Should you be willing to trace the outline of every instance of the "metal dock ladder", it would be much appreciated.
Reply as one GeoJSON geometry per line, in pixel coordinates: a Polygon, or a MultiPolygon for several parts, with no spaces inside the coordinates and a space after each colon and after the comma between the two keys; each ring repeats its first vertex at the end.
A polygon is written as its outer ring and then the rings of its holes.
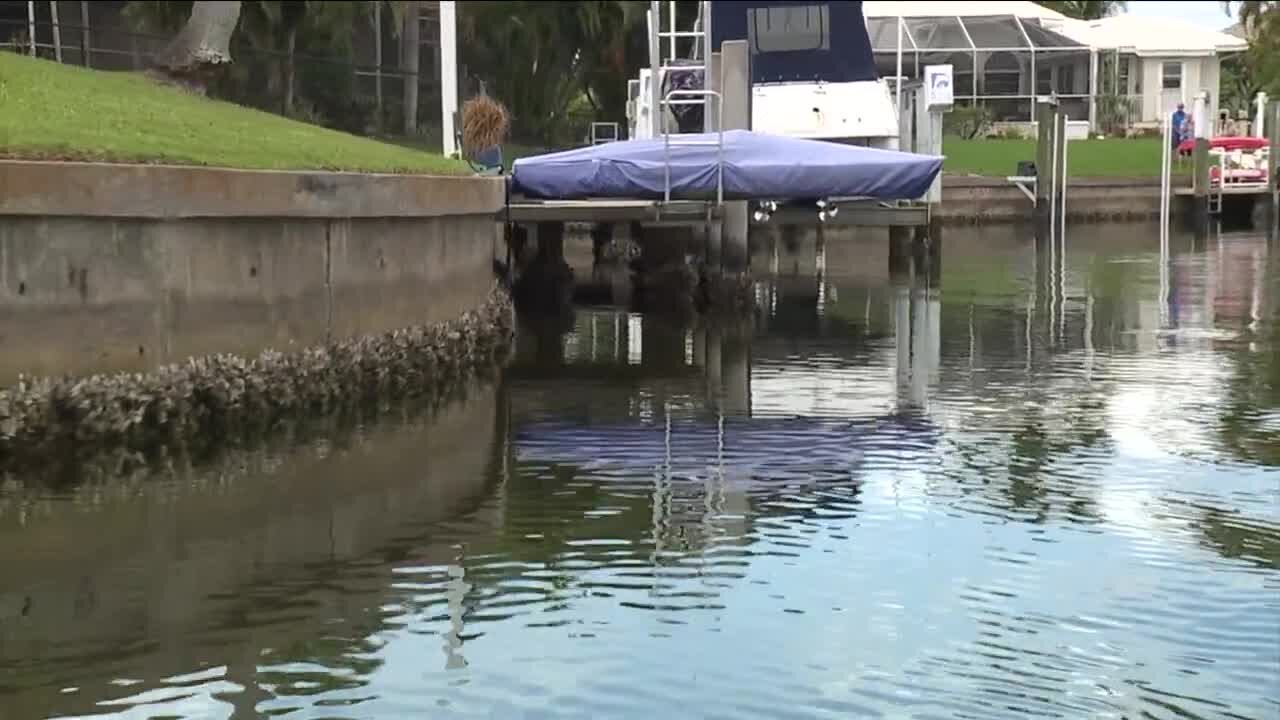
{"type": "Polygon", "coordinates": [[[692,147],[715,147],[717,156],[717,185],[715,203],[717,210],[724,202],[723,183],[724,150],[722,118],[722,95],[709,87],[709,59],[711,55],[711,2],[704,0],[698,4],[698,15],[691,30],[678,30],[676,0],[651,0],[649,14],[651,76],[650,87],[653,128],[656,138],[660,126],[664,144],[664,203],[672,202],[671,148],[692,147]],[[679,106],[701,106],[704,118],[715,117],[715,136],[709,139],[705,134],[690,136],[673,130],[666,111],[679,106]],[[674,72],[701,73],[703,80],[701,89],[682,89],[674,87],[664,94],[663,89],[668,79],[674,76],[674,72]],[[692,40],[691,59],[680,58],[679,48],[681,40],[692,40]],[[663,4],[667,6],[666,29],[663,29],[663,4]]]}

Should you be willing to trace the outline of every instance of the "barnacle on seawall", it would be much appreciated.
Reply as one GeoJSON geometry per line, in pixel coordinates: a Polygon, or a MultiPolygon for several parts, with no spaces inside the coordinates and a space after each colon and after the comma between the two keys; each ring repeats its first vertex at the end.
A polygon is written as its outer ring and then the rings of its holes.
{"type": "Polygon", "coordinates": [[[57,378],[24,378],[0,392],[0,471],[62,458],[69,452],[77,455],[116,450],[147,451],[163,445],[203,441],[290,415],[332,410],[346,403],[385,399],[397,400],[447,391],[446,385],[504,362],[515,332],[511,298],[497,284],[484,304],[452,321],[343,340],[288,353],[267,349],[252,359],[223,353],[160,367],[151,373],[129,373],[57,378]]]}

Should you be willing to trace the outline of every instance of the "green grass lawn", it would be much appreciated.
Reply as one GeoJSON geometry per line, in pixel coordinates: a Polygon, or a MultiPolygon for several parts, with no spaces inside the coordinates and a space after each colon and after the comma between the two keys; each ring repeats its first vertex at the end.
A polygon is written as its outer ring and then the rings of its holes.
{"type": "Polygon", "coordinates": [[[257,169],[308,169],[437,174],[470,173],[464,162],[340,132],[227,103],[215,101],[162,85],[140,74],[94,71],[0,51],[0,157],[182,164],[257,169]]]}
{"type": "MultiPolygon", "coordinates": [[[[1112,177],[1159,178],[1161,140],[1155,138],[1072,141],[1068,151],[1068,162],[1072,177],[1112,177]]],[[[966,140],[947,136],[943,141],[944,169],[947,173],[1005,177],[1015,174],[1018,160],[1035,160],[1035,140],[980,139],[966,140]]],[[[515,158],[551,151],[540,148],[507,144],[503,149],[505,162],[508,169],[515,158]]],[[[1174,174],[1189,174],[1190,161],[1174,165],[1174,174]]]]}
{"type": "MultiPolygon", "coordinates": [[[[1071,177],[1112,177],[1159,178],[1161,142],[1160,138],[1146,138],[1116,139],[1092,139],[1073,141],[1068,146],[1068,167],[1071,177]]],[[[1017,163],[1022,160],[1035,161],[1035,140],[1007,139],[964,139],[945,137],[943,141],[944,171],[948,173],[1005,177],[1016,174],[1017,163]]],[[[1190,162],[1179,163],[1175,161],[1174,173],[1189,173],[1190,162]]]]}

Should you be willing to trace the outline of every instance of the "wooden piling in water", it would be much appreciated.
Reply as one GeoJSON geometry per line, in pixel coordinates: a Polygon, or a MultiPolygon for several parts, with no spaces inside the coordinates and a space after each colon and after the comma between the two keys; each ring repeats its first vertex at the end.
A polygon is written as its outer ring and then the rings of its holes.
{"type": "Polygon", "coordinates": [[[1192,208],[1190,217],[1195,228],[1207,227],[1209,220],[1209,196],[1211,188],[1209,144],[1208,137],[1196,137],[1193,152],[1193,185],[1192,208]]]}
{"type": "Polygon", "coordinates": [[[1035,161],[1037,182],[1036,183],[1035,218],[1037,223],[1048,221],[1051,204],[1053,200],[1051,182],[1053,172],[1054,140],[1053,134],[1057,126],[1057,101],[1051,98],[1041,97],[1036,103],[1037,144],[1035,161]]]}
{"type": "MultiPolygon", "coordinates": [[[[721,45],[720,58],[720,88],[723,106],[720,120],[724,129],[750,129],[750,55],[746,41],[726,41],[721,45]]],[[[722,262],[723,268],[737,272],[745,269],[749,261],[747,239],[749,227],[747,201],[731,201],[724,204],[722,262]]]]}

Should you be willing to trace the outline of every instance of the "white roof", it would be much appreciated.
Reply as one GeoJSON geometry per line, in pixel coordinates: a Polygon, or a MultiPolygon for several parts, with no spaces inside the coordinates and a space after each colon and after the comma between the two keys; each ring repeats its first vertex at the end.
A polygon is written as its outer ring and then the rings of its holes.
{"type": "Polygon", "coordinates": [[[1095,49],[1116,50],[1135,53],[1140,56],[1204,56],[1227,52],[1244,51],[1248,42],[1235,36],[1175,19],[1122,14],[1098,20],[1090,21],[1066,19],[1059,22],[1045,22],[1044,26],[1095,49]]]}
{"type": "Polygon", "coordinates": [[[865,17],[966,17],[1015,16],[1022,18],[1038,18],[1048,20],[1063,20],[1066,16],[1030,1],[1016,0],[1000,1],[994,0],[963,2],[928,0],[885,1],[868,0],[863,3],[863,13],[865,17]]]}

